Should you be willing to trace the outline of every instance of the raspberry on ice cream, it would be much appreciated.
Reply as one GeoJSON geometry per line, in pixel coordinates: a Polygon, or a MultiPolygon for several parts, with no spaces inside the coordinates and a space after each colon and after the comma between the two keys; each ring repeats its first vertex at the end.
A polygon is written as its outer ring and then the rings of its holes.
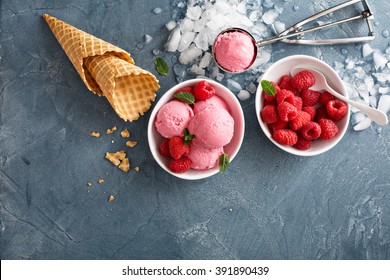
{"type": "Polygon", "coordinates": [[[209,107],[204,110],[193,117],[189,123],[188,129],[190,133],[195,135],[195,139],[192,140],[194,144],[213,149],[222,147],[228,144],[231,140],[233,136],[234,132],[234,120],[232,116],[224,109],[216,109],[213,107],[209,107]]]}
{"type": "Polygon", "coordinates": [[[194,115],[192,108],[188,104],[181,102],[177,100],[174,100],[169,102],[162,106],[158,112],[156,117],[155,126],[157,130],[163,137],[167,138],[171,138],[175,136],[182,136],[185,128],[187,127],[189,122],[194,115]]]}
{"type": "Polygon", "coordinates": [[[205,148],[201,146],[197,145],[195,145],[191,142],[189,145],[190,151],[190,155],[189,153],[188,157],[192,162],[191,168],[199,170],[203,170],[210,169],[216,166],[219,158],[223,153],[224,152],[223,147],[218,148],[214,149],[205,148]]]}

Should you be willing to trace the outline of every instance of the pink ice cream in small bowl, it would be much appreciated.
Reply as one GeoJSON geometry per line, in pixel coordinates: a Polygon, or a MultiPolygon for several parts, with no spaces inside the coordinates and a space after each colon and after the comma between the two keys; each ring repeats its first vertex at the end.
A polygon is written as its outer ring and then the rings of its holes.
{"type": "MultiPolygon", "coordinates": [[[[167,172],[179,178],[190,180],[194,180],[206,178],[216,174],[220,172],[219,165],[220,156],[225,154],[229,157],[231,162],[237,154],[241,146],[243,140],[245,123],[242,108],[236,97],[229,89],[218,83],[212,80],[197,79],[193,79],[181,83],[168,90],[160,99],[156,104],[151,114],[148,125],[148,140],[150,149],[153,156],[159,165],[167,172]],[[164,156],[161,152],[161,144],[165,141],[170,142],[171,137],[177,137],[178,132],[184,138],[184,129],[188,135],[194,135],[194,138],[189,141],[186,149],[189,149],[183,157],[188,158],[191,163],[191,168],[183,173],[172,172],[170,169],[171,164],[174,159],[170,156],[164,156]],[[174,97],[178,90],[188,87],[194,88],[198,83],[206,81],[216,91],[214,96],[205,100],[200,100],[196,99],[194,104],[189,105],[184,102],[180,101],[174,97]]],[[[228,169],[234,168],[231,164],[228,169]]]]}

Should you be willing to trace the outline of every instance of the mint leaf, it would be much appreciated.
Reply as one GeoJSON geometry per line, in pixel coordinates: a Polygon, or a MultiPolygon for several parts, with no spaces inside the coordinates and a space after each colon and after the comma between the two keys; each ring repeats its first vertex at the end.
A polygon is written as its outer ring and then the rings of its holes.
{"type": "Polygon", "coordinates": [[[187,146],[191,140],[192,140],[196,137],[195,136],[194,134],[189,134],[189,132],[187,128],[185,128],[184,131],[184,144],[187,146]]]}
{"type": "Polygon", "coordinates": [[[262,80],[261,82],[261,86],[264,92],[269,96],[275,96],[276,94],[276,89],[274,85],[270,82],[266,80],[262,80]]]}
{"type": "Polygon", "coordinates": [[[159,57],[158,56],[155,60],[155,67],[159,74],[167,76],[169,68],[167,64],[164,60],[163,58],[159,57]]]}
{"type": "Polygon", "coordinates": [[[175,93],[174,97],[179,100],[190,105],[194,104],[195,102],[195,98],[191,93],[187,92],[180,92],[176,94],[175,93]]]}
{"type": "Polygon", "coordinates": [[[226,153],[222,154],[219,158],[219,171],[222,173],[224,173],[227,169],[230,163],[230,159],[226,153]]]}

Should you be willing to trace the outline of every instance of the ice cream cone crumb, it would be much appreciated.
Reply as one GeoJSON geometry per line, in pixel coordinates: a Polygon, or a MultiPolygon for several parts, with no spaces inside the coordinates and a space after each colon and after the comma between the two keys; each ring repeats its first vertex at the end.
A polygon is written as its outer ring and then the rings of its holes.
{"type": "Polygon", "coordinates": [[[130,137],[130,131],[129,133],[128,129],[123,130],[121,133],[120,132],[122,138],[126,138],[130,137]]]}
{"type": "Polygon", "coordinates": [[[98,183],[101,184],[105,181],[102,179],[98,179],[98,183]]]}
{"type": "Polygon", "coordinates": [[[96,138],[100,137],[100,133],[98,132],[92,132],[91,131],[90,136],[96,137],[96,138]]]}
{"type": "Polygon", "coordinates": [[[136,141],[127,141],[126,144],[126,146],[131,147],[132,147],[136,146],[138,142],[136,141]]]}
{"type": "Polygon", "coordinates": [[[137,167],[134,167],[134,170],[137,172],[141,171],[140,170],[139,166],[135,166],[137,167]]]}
{"type": "Polygon", "coordinates": [[[124,172],[128,172],[130,168],[130,163],[128,158],[124,158],[118,167],[120,169],[124,172]]]}
{"type": "Polygon", "coordinates": [[[115,153],[111,153],[107,152],[105,156],[105,158],[112,162],[115,166],[118,166],[121,162],[126,156],[126,153],[122,150],[119,151],[115,153]]]}
{"type": "Polygon", "coordinates": [[[108,201],[110,202],[114,200],[115,200],[115,196],[111,195],[108,197],[108,201]]]}
{"type": "Polygon", "coordinates": [[[88,182],[87,184],[89,187],[92,186],[92,182],[88,182]]]}
{"type": "Polygon", "coordinates": [[[111,134],[117,130],[117,127],[115,126],[110,129],[107,129],[106,132],[106,134],[111,134]]]}

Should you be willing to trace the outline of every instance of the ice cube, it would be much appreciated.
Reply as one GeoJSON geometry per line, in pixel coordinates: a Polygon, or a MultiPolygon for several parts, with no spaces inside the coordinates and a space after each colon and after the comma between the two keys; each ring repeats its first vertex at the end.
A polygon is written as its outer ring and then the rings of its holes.
{"type": "Polygon", "coordinates": [[[379,87],[378,92],[381,94],[389,94],[390,92],[390,88],[388,87],[379,87]]]}
{"type": "Polygon", "coordinates": [[[239,3],[236,8],[237,11],[242,14],[246,14],[247,10],[246,8],[246,4],[243,0],[243,2],[239,3]]]}
{"type": "Polygon", "coordinates": [[[205,52],[199,64],[199,67],[202,68],[206,68],[210,63],[212,59],[212,54],[208,52],[205,52]]]}
{"type": "Polygon", "coordinates": [[[220,83],[223,79],[224,77],[224,74],[220,73],[218,73],[215,78],[216,78],[216,81],[217,79],[220,83]]]}
{"type": "Polygon", "coordinates": [[[249,98],[250,96],[250,95],[249,91],[245,90],[240,90],[238,94],[237,95],[238,98],[243,101],[249,98]]]}
{"type": "Polygon", "coordinates": [[[270,49],[266,48],[262,48],[261,50],[260,48],[257,56],[256,65],[261,65],[265,64],[269,61],[271,57],[271,53],[270,49]]]}
{"type": "Polygon", "coordinates": [[[253,83],[249,83],[245,88],[247,90],[252,94],[254,94],[257,90],[257,89],[256,85],[252,82],[253,83]]]}
{"type": "Polygon", "coordinates": [[[193,42],[195,35],[195,33],[193,32],[184,32],[181,37],[181,39],[177,50],[180,52],[181,52],[188,48],[189,45],[193,42]]]}
{"type": "Polygon", "coordinates": [[[191,66],[190,71],[197,75],[199,75],[204,76],[205,74],[205,70],[201,68],[197,65],[192,65],[192,68],[191,66]]]}
{"type": "Polygon", "coordinates": [[[364,82],[367,86],[367,90],[370,92],[374,86],[374,81],[372,77],[371,76],[367,76],[369,77],[364,78],[364,82]]]}
{"type": "Polygon", "coordinates": [[[377,100],[376,96],[370,96],[369,99],[369,105],[374,108],[378,107],[377,106],[377,100]]]}
{"type": "Polygon", "coordinates": [[[353,126],[357,124],[366,118],[365,114],[361,112],[355,112],[357,113],[353,113],[351,117],[351,123],[353,126]]]}
{"type": "Polygon", "coordinates": [[[386,113],[390,111],[390,95],[381,95],[378,105],[378,109],[386,113]]]}
{"type": "Polygon", "coordinates": [[[387,64],[388,60],[382,54],[378,52],[374,52],[373,56],[374,66],[375,64],[375,69],[377,70],[384,67],[387,64]]]}
{"type": "Polygon", "coordinates": [[[173,70],[175,74],[179,77],[184,77],[186,72],[187,68],[185,65],[181,64],[178,63],[173,66],[173,70]]]}
{"type": "Polygon", "coordinates": [[[259,11],[255,10],[256,11],[252,11],[249,16],[249,19],[254,22],[255,21],[259,20],[260,16],[261,18],[261,13],[259,11]]]}
{"type": "Polygon", "coordinates": [[[199,6],[195,6],[193,7],[189,7],[187,10],[186,16],[190,19],[193,20],[198,20],[200,18],[202,11],[202,10],[199,6]]]}
{"type": "Polygon", "coordinates": [[[372,120],[367,117],[365,117],[365,118],[355,125],[354,128],[355,131],[361,131],[366,129],[371,126],[372,120]]]}
{"type": "Polygon", "coordinates": [[[154,8],[152,11],[154,14],[160,14],[162,11],[163,10],[159,7],[154,8]]]}
{"type": "Polygon", "coordinates": [[[175,52],[177,49],[179,45],[181,39],[180,28],[176,27],[171,33],[165,46],[166,50],[170,52],[175,52]]]}
{"type": "Polygon", "coordinates": [[[180,54],[179,58],[179,62],[183,64],[187,64],[193,61],[197,58],[202,54],[202,50],[193,44],[191,44],[187,49],[180,54]]]}
{"type": "Polygon", "coordinates": [[[240,23],[247,27],[252,27],[254,24],[249,18],[245,16],[241,16],[240,21],[240,23]]]}
{"type": "Polygon", "coordinates": [[[194,22],[190,19],[187,18],[183,19],[180,23],[180,28],[182,33],[186,32],[190,32],[193,31],[194,27],[194,22]]]}
{"type": "Polygon", "coordinates": [[[273,0],[264,0],[263,3],[263,7],[267,8],[271,8],[275,5],[274,4],[273,0]]]}
{"type": "Polygon", "coordinates": [[[201,32],[205,27],[208,21],[206,17],[202,16],[200,19],[194,22],[194,26],[193,31],[196,32],[201,32]]]}
{"type": "Polygon", "coordinates": [[[209,49],[209,40],[210,32],[208,32],[209,28],[207,27],[202,31],[197,34],[194,40],[195,45],[199,48],[205,51],[209,49]]]}
{"type": "Polygon", "coordinates": [[[231,10],[231,6],[227,3],[224,1],[219,1],[215,3],[215,8],[219,14],[224,15],[225,15],[231,10]]]}
{"type": "Polygon", "coordinates": [[[275,9],[271,9],[273,10],[270,10],[263,14],[262,18],[264,23],[268,24],[269,25],[273,23],[279,14],[278,13],[275,9]]]}
{"type": "Polygon", "coordinates": [[[242,90],[242,86],[237,82],[231,79],[229,79],[228,78],[227,83],[229,89],[238,91],[242,90]]]}
{"type": "Polygon", "coordinates": [[[146,44],[150,43],[153,39],[152,36],[151,36],[147,34],[145,34],[144,39],[144,43],[146,44]]]}
{"type": "Polygon", "coordinates": [[[166,28],[170,31],[176,27],[176,22],[172,20],[170,21],[169,22],[165,24],[166,28]]]}
{"type": "Polygon", "coordinates": [[[369,44],[364,44],[362,49],[363,57],[365,57],[371,54],[372,52],[373,54],[373,50],[369,44]]]}
{"type": "Polygon", "coordinates": [[[279,21],[276,21],[273,25],[274,30],[276,34],[277,34],[285,30],[286,28],[285,29],[285,24],[279,21]]]}

